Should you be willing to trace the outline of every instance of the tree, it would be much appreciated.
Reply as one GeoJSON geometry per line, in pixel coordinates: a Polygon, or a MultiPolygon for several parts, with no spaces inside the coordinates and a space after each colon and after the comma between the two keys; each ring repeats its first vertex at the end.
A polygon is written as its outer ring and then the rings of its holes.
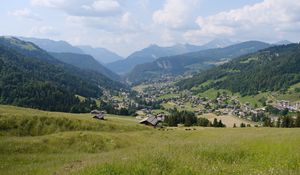
{"type": "Polygon", "coordinates": [[[241,123],[240,126],[242,128],[246,127],[245,123],[241,123]]]}
{"type": "Polygon", "coordinates": [[[225,125],[221,122],[223,121],[219,120],[218,125],[218,127],[225,127],[225,125]]]}
{"type": "Polygon", "coordinates": [[[199,126],[208,127],[209,125],[209,120],[206,118],[201,117],[197,119],[197,125],[199,126]]]}
{"type": "Polygon", "coordinates": [[[280,115],[284,116],[288,116],[287,115],[289,111],[286,107],[284,110],[280,111],[280,115]]]}
{"type": "Polygon", "coordinates": [[[218,90],[217,94],[217,98],[219,98],[221,94],[220,93],[218,90]]]}
{"type": "Polygon", "coordinates": [[[271,118],[267,117],[264,118],[263,126],[266,127],[273,127],[272,121],[271,118]]]}
{"type": "Polygon", "coordinates": [[[294,122],[292,118],[293,117],[288,116],[284,116],[282,119],[281,127],[286,128],[290,128],[294,126],[294,122]]]}
{"type": "Polygon", "coordinates": [[[165,118],[165,123],[170,126],[177,126],[179,124],[184,124],[186,126],[192,126],[197,124],[197,118],[193,112],[187,111],[179,111],[176,109],[174,109],[170,111],[170,115],[165,118]]]}
{"type": "Polygon", "coordinates": [[[297,112],[297,116],[295,122],[295,127],[300,127],[300,112],[297,112]]]}
{"type": "Polygon", "coordinates": [[[236,125],[236,123],[234,123],[233,128],[234,128],[238,127],[236,125]]]}
{"type": "Polygon", "coordinates": [[[276,123],[276,127],[280,128],[279,127],[281,126],[281,118],[279,116],[276,123]]]}
{"type": "Polygon", "coordinates": [[[218,122],[216,118],[214,118],[212,126],[214,127],[218,127],[218,122]]]}

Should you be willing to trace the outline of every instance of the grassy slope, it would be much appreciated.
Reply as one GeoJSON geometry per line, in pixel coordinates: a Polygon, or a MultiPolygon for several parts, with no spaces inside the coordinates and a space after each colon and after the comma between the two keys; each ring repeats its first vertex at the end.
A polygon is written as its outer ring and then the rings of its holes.
{"type": "MultiPolygon", "coordinates": [[[[221,89],[217,90],[213,88],[210,89],[202,93],[199,93],[200,96],[209,98],[210,99],[214,99],[217,97],[217,93],[220,92],[220,93],[225,92],[230,95],[236,96],[238,100],[243,104],[249,102],[254,108],[255,104],[259,107],[263,107],[262,106],[261,102],[259,102],[260,99],[264,97],[269,100],[271,100],[274,102],[276,102],[276,100],[288,100],[292,102],[292,103],[300,101],[300,93],[294,92],[294,90],[293,89],[284,94],[279,92],[268,92],[260,93],[256,95],[250,96],[242,96],[238,93],[232,94],[233,93],[227,90],[223,89],[221,89]]],[[[291,86],[294,87],[296,86],[291,86]]]]}
{"type": "Polygon", "coordinates": [[[149,174],[153,175],[158,174],[257,174],[299,174],[300,170],[300,129],[255,128],[235,129],[196,128],[196,130],[187,131],[183,128],[164,130],[154,130],[147,127],[139,126],[133,118],[123,118],[115,116],[108,116],[106,121],[100,121],[91,119],[89,114],[77,114],[53,113],[7,106],[0,106],[1,135],[0,140],[0,174],[10,175],[23,174],[73,174],[77,175],[108,174],[149,174]],[[53,119],[46,122],[58,125],[55,130],[49,129],[55,125],[44,125],[51,133],[37,132],[35,136],[29,136],[30,132],[20,138],[17,131],[21,126],[10,120],[12,118],[19,121],[23,118],[38,120],[43,117],[53,119]],[[69,118],[70,128],[60,123],[65,121],[56,119],[69,118]],[[3,121],[7,126],[12,124],[16,128],[3,130],[3,121]]]}

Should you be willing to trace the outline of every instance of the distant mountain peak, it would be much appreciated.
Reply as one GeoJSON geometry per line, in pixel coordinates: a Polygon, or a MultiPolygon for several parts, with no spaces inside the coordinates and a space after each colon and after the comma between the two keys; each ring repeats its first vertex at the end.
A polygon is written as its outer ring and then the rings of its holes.
{"type": "Polygon", "coordinates": [[[86,45],[82,45],[84,46],[77,46],[85,53],[91,55],[95,58],[98,62],[106,64],[117,61],[121,60],[125,59],[124,58],[113,52],[105,48],[99,47],[94,47],[86,45]]]}
{"type": "Polygon", "coordinates": [[[143,49],[152,48],[160,48],[160,46],[156,44],[151,44],[147,47],[143,49]]]}
{"type": "Polygon", "coordinates": [[[279,41],[273,44],[276,45],[286,45],[291,44],[293,43],[287,40],[283,40],[279,41]]]}
{"type": "Polygon", "coordinates": [[[203,45],[204,47],[211,48],[222,48],[232,45],[237,43],[230,40],[231,39],[221,38],[216,38],[207,43],[203,45]]]}
{"type": "Polygon", "coordinates": [[[78,48],[73,46],[67,42],[61,40],[57,41],[49,39],[40,38],[26,37],[16,37],[19,38],[22,40],[31,42],[35,44],[44,50],[49,51],[47,52],[68,53],[74,53],[83,54],[83,52],[82,50],[78,48]]]}

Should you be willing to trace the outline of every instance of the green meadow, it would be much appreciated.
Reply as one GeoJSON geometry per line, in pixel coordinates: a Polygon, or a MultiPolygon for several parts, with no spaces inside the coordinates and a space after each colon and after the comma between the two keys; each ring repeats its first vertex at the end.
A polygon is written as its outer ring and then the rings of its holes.
{"type": "Polygon", "coordinates": [[[108,115],[104,121],[93,119],[90,114],[74,114],[51,112],[8,106],[0,106],[0,174],[7,175],[32,175],[36,174],[51,175],[69,174],[74,175],[154,175],[194,175],[241,174],[280,175],[284,174],[293,175],[300,175],[300,129],[264,128],[204,128],[200,127],[188,128],[174,128],[156,129],[140,125],[134,118],[128,117],[108,115]]]}

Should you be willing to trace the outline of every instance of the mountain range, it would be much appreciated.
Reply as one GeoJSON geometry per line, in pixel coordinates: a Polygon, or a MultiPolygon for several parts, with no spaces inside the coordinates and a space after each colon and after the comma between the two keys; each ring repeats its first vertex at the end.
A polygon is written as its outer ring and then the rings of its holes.
{"type": "Polygon", "coordinates": [[[257,51],[271,46],[270,44],[262,42],[256,41],[249,41],[222,48],[218,48],[205,50],[178,55],[160,58],[154,61],[154,62],[137,65],[126,77],[127,81],[136,84],[147,81],[161,78],[162,76],[171,75],[182,75],[189,72],[196,72],[207,69],[221,62],[225,62],[231,59],[247,54],[252,53],[257,51]]]}
{"type": "Polygon", "coordinates": [[[29,37],[16,37],[24,41],[32,42],[33,43],[42,49],[49,52],[53,52],[62,53],[60,52],[69,53],[73,53],[84,54],[84,52],[80,49],[76,47],[72,46],[72,45],[65,41],[56,41],[48,39],[35,38],[29,37]]]}
{"type": "Polygon", "coordinates": [[[158,58],[171,56],[178,55],[186,53],[215,48],[220,48],[228,46],[234,44],[232,41],[224,39],[216,39],[202,46],[198,46],[189,44],[177,44],[173,46],[167,47],[161,47],[155,44],[151,45],[150,46],[139,51],[137,51],[128,56],[126,59],[107,64],[107,67],[119,74],[125,74],[131,71],[135,66],[140,64],[152,62],[158,59],[158,58]]]}
{"type": "Polygon", "coordinates": [[[104,64],[123,59],[123,58],[115,53],[108,50],[104,48],[94,48],[90,46],[74,46],[65,41],[58,41],[47,39],[36,38],[28,37],[17,37],[20,39],[26,41],[31,42],[35,44],[44,50],[49,51],[47,52],[62,53],[68,53],[83,54],[87,54],[93,56],[100,64],[104,64]]]}

